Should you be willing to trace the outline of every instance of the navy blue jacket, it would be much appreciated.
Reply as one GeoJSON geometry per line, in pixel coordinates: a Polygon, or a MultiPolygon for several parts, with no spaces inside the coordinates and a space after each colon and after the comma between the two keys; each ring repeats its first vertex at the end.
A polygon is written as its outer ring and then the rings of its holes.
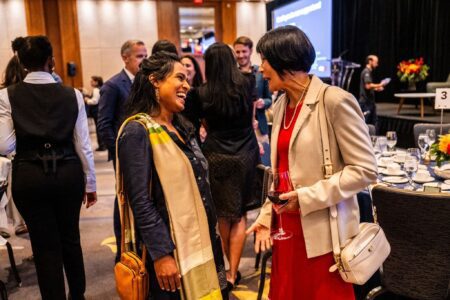
{"type": "Polygon", "coordinates": [[[98,122],[97,124],[99,137],[108,149],[108,160],[112,160],[115,159],[115,143],[120,126],[124,120],[125,116],[125,105],[130,93],[132,83],[125,71],[123,70],[111,78],[104,84],[100,90],[100,96],[98,110],[98,122]]]}
{"type": "Polygon", "coordinates": [[[252,65],[252,72],[255,77],[256,85],[257,97],[263,99],[265,104],[264,108],[256,109],[256,118],[258,122],[259,129],[262,135],[268,134],[268,128],[267,119],[265,114],[265,110],[271,106],[272,102],[272,96],[269,90],[267,80],[264,80],[262,73],[259,72],[259,67],[256,65],[252,65]]]}

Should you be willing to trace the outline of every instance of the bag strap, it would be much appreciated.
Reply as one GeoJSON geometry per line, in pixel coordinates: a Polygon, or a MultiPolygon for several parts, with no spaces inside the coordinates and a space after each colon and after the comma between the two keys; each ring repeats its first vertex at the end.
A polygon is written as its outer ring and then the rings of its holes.
{"type": "MultiPolygon", "coordinates": [[[[319,119],[321,138],[322,144],[323,160],[323,170],[325,179],[329,179],[333,174],[333,169],[330,150],[329,141],[328,128],[326,115],[325,100],[325,93],[329,86],[329,85],[323,83],[323,92],[322,97],[319,97],[318,109],[319,115],[319,119]]],[[[340,251],[341,253],[340,245],[338,228],[337,219],[337,209],[336,205],[333,205],[329,208],[330,212],[330,225],[332,241],[333,248],[333,252],[336,263],[340,263],[340,251]]]]}
{"type": "MultiPolygon", "coordinates": [[[[127,239],[126,232],[126,228],[130,229],[132,233],[130,234],[132,243],[136,240],[133,234],[134,231],[132,227],[134,227],[134,218],[130,218],[131,208],[128,200],[124,191],[123,177],[120,169],[119,152],[118,146],[119,142],[119,138],[124,128],[125,124],[122,124],[116,139],[116,189],[118,200],[120,207],[121,239],[121,254],[125,253],[125,240],[127,239]]],[[[140,270],[141,274],[145,274],[145,270],[147,251],[146,246],[142,242],[142,270],[140,270]]],[[[151,192],[152,181],[150,178],[150,190],[151,192]]],[[[138,121],[142,125],[143,125],[147,133],[145,125],[138,121]]]]}

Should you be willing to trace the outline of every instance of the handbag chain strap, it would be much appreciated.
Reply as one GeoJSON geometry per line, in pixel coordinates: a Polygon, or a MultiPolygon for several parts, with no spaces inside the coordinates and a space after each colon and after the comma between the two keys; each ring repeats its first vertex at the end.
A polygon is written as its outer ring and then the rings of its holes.
{"type": "MultiPolygon", "coordinates": [[[[319,122],[321,137],[323,157],[323,171],[325,179],[329,179],[333,174],[333,169],[330,150],[329,141],[328,128],[326,115],[325,100],[325,93],[329,86],[329,85],[323,83],[323,92],[322,97],[319,97],[318,109],[319,115],[319,122]]],[[[334,258],[338,268],[341,269],[342,267],[340,256],[341,251],[339,237],[337,218],[337,209],[336,205],[333,205],[329,208],[330,212],[330,224],[331,234],[333,249],[334,258]]]]}

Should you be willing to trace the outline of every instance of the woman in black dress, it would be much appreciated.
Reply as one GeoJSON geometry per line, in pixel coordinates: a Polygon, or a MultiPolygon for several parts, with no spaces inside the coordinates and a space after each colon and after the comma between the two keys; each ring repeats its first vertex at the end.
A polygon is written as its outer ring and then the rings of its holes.
{"type": "Polygon", "coordinates": [[[259,161],[259,149],[252,125],[253,115],[253,101],[254,83],[253,76],[247,76],[241,73],[237,66],[232,50],[226,45],[222,43],[216,43],[209,47],[205,54],[205,63],[206,83],[199,88],[197,101],[200,105],[201,115],[205,122],[207,132],[207,136],[203,147],[203,151],[209,163],[211,187],[213,198],[216,208],[223,247],[231,268],[227,274],[227,279],[231,288],[239,281],[238,268],[245,241],[246,211],[256,207],[252,195],[256,166],[259,161]]]}

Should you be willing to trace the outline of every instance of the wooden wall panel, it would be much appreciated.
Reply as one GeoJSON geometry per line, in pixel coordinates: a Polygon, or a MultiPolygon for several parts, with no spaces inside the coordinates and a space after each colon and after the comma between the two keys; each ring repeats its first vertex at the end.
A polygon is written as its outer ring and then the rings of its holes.
{"type": "Polygon", "coordinates": [[[222,42],[232,45],[237,37],[236,20],[236,2],[226,1],[222,1],[221,5],[222,21],[222,42]]]}
{"type": "Polygon", "coordinates": [[[74,87],[83,87],[82,72],[81,57],[77,11],[77,0],[65,0],[63,1],[58,1],[58,6],[60,30],[60,39],[62,62],[62,71],[61,75],[65,83],[74,87]],[[76,65],[76,76],[72,77],[68,77],[67,66],[67,62],[74,62],[76,65]]]}
{"type": "Polygon", "coordinates": [[[83,86],[80,48],[76,0],[25,0],[25,5],[27,20],[27,27],[28,35],[46,35],[52,44],[55,61],[55,72],[60,75],[65,85],[76,87],[83,86]],[[76,77],[69,77],[67,73],[67,62],[74,62],[77,68],[76,77]]]}
{"type": "Polygon", "coordinates": [[[46,35],[46,28],[44,15],[44,11],[43,0],[24,0],[24,3],[26,12],[27,29],[28,35],[46,35]]]}
{"type": "Polygon", "coordinates": [[[157,1],[157,15],[158,35],[158,39],[164,39],[168,40],[172,42],[179,47],[179,27],[180,29],[179,21],[178,8],[177,4],[172,1],[157,1]]]}
{"type": "Polygon", "coordinates": [[[179,18],[178,7],[211,7],[215,8],[215,33],[216,41],[220,41],[228,44],[232,44],[236,38],[236,3],[232,0],[223,1],[213,0],[204,0],[203,5],[195,5],[192,1],[180,0],[157,0],[158,35],[158,39],[168,39],[180,48],[179,31],[179,18]]]}

